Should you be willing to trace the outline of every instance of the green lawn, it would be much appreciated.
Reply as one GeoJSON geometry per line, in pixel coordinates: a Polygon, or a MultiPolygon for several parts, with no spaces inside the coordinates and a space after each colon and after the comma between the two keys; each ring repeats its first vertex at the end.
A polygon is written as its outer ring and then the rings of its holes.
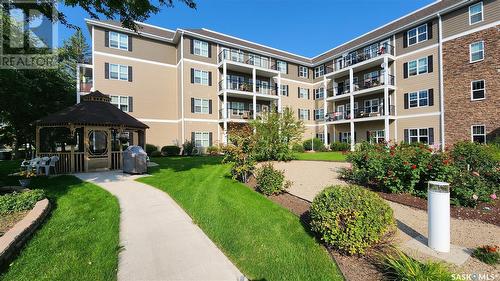
{"type": "Polygon", "coordinates": [[[306,152],[302,153],[295,153],[294,157],[298,160],[311,160],[330,161],[341,162],[346,161],[346,159],[345,155],[341,152],[306,152]]]}
{"type": "Polygon", "coordinates": [[[213,157],[196,157],[192,158],[155,158],[153,161],[161,165],[153,170],[153,176],[139,179],[139,181],[152,185],[168,193],[192,218],[242,272],[247,277],[252,280],[339,280],[343,279],[336,265],[331,259],[325,249],[320,246],[296,216],[287,210],[229,177],[229,166],[219,164],[221,159],[213,157]]]}
{"type": "MultiPolygon", "coordinates": [[[[53,208],[51,213],[42,226],[29,241],[20,254],[9,267],[0,272],[0,280],[28,280],[116,280],[117,265],[118,261],[117,257],[119,245],[119,208],[118,201],[111,194],[95,185],[83,182],[72,176],[62,176],[49,179],[45,178],[35,178],[30,187],[44,189],[51,201],[53,208]]],[[[0,161],[0,178],[3,184],[15,184],[17,179],[4,176],[18,169],[19,161],[15,161],[15,165],[10,161],[0,161]]]]}

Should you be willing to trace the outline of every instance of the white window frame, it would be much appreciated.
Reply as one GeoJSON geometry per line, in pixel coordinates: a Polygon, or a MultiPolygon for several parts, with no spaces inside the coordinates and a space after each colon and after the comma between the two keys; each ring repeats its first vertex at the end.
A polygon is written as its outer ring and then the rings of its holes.
{"type": "Polygon", "coordinates": [[[314,120],[323,120],[324,118],[324,108],[318,108],[314,109],[314,120]]]}
{"type": "Polygon", "coordinates": [[[413,76],[415,76],[428,73],[428,57],[423,57],[425,58],[420,58],[415,60],[409,61],[407,65],[408,77],[413,76]],[[410,65],[411,63],[415,63],[416,67],[415,68],[416,73],[415,74],[411,74],[410,69],[410,65]],[[420,68],[422,65],[421,61],[422,61],[425,60],[425,72],[420,72],[420,68]]]}
{"type": "Polygon", "coordinates": [[[210,133],[208,132],[195,132],[194,145],[197,147],[206,147],[210,146],[210,133]]]}
{"type": "Polygon", "coordinates": [[[277,60],[276,64],[277,70],[283,74],[287,74],[287,62],[279,60],[277,60]]]}
{"type": "Polygon", "coordinates": [[[127,52],[129,48],[128,39],[129,41],[128,36],[129,35],[121,33],[112,31],[109,31],[109,38],[108,45],[110,48],[122,50],[127,50],[127,52]],[[114,36],[118,37],[116,39],[116,46],[113,46],[112,42],[115,41],[113,38],[114,36]],[[124,41],[121,40],[124,39],[124,41]]]}
{"type": "Polygon", "coordinates": [[[429,95],[428,90],[421,90],[417,91],[408,93],[408,108],[415,108],[428,107],[429,105],[429,95]],[[416,101],[416,105],[412,106],[411,101],[416,101]],[[426,98],[422,98],[420,94],[424,94],[425,92],[426,98]],[[425,99],[426,103],[425,105],[421,105],[422,101],[424,101],[425,99]],[[412,99],[412,95],[416,95],[416,97],[412,99]]]}
{"type": "Polygon", "coordinates": [[[408,131],[408,137],[409,143],[413,143],[412,138],[416,138],[416,140],[415,142],[427,143],[428,145],[429,141],[429,128],[409,128],[408,131]],[[414,136],[412,136],[412,130],[416,130],[417,134],[414,136]],[[420,130],[426,130],[427,133],[425,134],[421,134],[420,130]],[[427,142],[422,142],[421,139],[426,137],[427,138],[427,142]]]}
{"type": "Polygon", "coordinates": [[[208,48],[210,47],[208,42],[200,40],[194,39],[193,40],[193,54],[198,56],[207,57],[209,56],[209,52],[208,48]]]}
{"type": "Polygon", "coordinates": [[[376,98],[377,99],[373,99],[365,100],[363,104],[365,113],[378,113],[380,112],[381,104],[380,99],[376,98]],[[376,111],[372,111],[372,108],[375,107],[378,109],[376,111]]]}
{"type": "Polygon", "coordinates": [[[483,3],[482,1],[470,6],[469,7],[469,25],[471,25],[479,23],[483,21],[484,19],[484,14],[483,3]],[[471,20],[472,16],[477,15],[477,14],[481,14],[481,20],[473,23],[472,22],[471,20]],[[478,13],[472,14],[471,11],[473,7],[477,6],[478,4],[481,8],[481,11],[478,13]]]}
{"type": "Polygon", "coordinates": [[[320,139],[323,144],[325,139],[325,134],[323,133],[316,133],[316,138],[320,139]]]}
{"type": "Polygon", "coordinates": [[[383,143],[385,140],[385,131],[383,130],[371,130],[370,132],[369,130],[370,138],[368,141],[371,143],[383,143]]]}
{"type": "Polygon", "coordinates": [[[407,45],[410,46],[415,45],[417,44],[428,40],[428,26],[427,24],[423,24],[423,25],[418,26],[407,31],[407,45]],[[422,40],[419,39],[420,35],[424,34],[425,33],[425,38],[426,39],[422,40]],[[410,40],[411,38],[415,38],[415,43],[411,44],[410,45],[410,40]],[[410,36],[410,32],[412,32],[412,31],[416,32],[414,36],[410,36]],[[425,27],[425,32],[423,30],[422,32],[419,30],[421,27],[425,27]]]}
{"type": "Polygon", "coordinates": [[[280,92],[282,96],[287,96],[288,98],[289,94],[287,88],[288,88],[287,85],[281,84],[280,87],[281,87],[280,92]]]}
{"type": "Polygon", "coordinates": [[[351,139],[351,132],[341,132],[341,139],[338,141],[346,143],[350,143],[351,139]]]}
{"type": "Polygon", "coordinates": [[[305,121],[309,120],[310,112],[310,110],[308,109],[299,109],[299,120],[305,121]]]}
{"type": "Polygon", "coordinates": [[[469,44],[470,62],[471,63],[479,62],[484,60],[485,54],[484,42],[482,39],[481,41],[477,41],[470,44],[469,44]],[[472,47],[476,44],[481,44],[482,48],[481,50],[474,52],[474,54],[477,53],[481,52],[482,54],[482,55],[481,59],[475,60],[473,60],[473,54],[472,47]]]}
{"type": "Polygon", "coordinates": [[[306,78],[308,78],[308,68],[304,66],[300,66],[299,64],[298,68],[299,66],[299,77],[306,78]]]}
{"type": "Polygon", "coordinates": [[[324,75],[324,65],[321,65],[314,68],[314,78],[316,78],[320,77],[324,75]]]}
{"type": "Polygon", "coordinates": [[[309,99],[308,89],[306,88],[304,88],[300,87],[299,90],[299,98],[304,99],[309,99]]]}
{"type": "Polygon", "coordinates": [[[314,98],[316,99],[320,99],[324,98],[324,92],[325,92],[323,87],[318,88],[314,89],[314,98]]]}
{"type": "Polygon", "coordinates": [[[113,105],[114,105],[121,110],[125,112],[129,112],[130,108],[130,101],[129,96],[110,95],[111,101],[109,102],[113,105]],[[115,98],[117,99],[117,103],[115,102],[113,102],[113,98],[115,98]],[[126,110],[123,109],[122,106],[126,106],[126,110]],[[126,98],[126,102],[122,102],[122,97],[124,101],[126,98]]]}
{"type": "Polygon", "coordinates": [[[196,84],[208,86],[209,84],[209,71],[207,71],[195,69],[193,73],[194,78],[193,79],[193,83],[196,84]]]}
{"type": "Polygon", "coordinates": [[[195,98],[194,99],[194,113],[197,114],[209,114],[209,103],[210,103],[209,99],[195,98]]]}
{"type": "Polygon", "coordinates": [[[486,83],[484,79],[478,79],[480,80],[475,80],[471,81],[471,100],[474,101],[482,100],[486,99],[486,83]],[[474,89],[473,86],[475,82],[480,82],[482,81],[483,83],[483,88],[481,89],[474,89]],[[482,90],[483,92],[483,97],[481,98],[474,98],[474,91],[480,91],[482,90]]]}
{"type": "Polygon", "coordinates": [[[128,81],[128,67],[130,66],[118,64],[114,64],[110,63],[109,65],[108,76],[110,80],[117,80],[124,81],[128,81]],[[114,73],[113,68],[115,68],[116,66],[116,77],[113,77],[112,73],[114,73]],[[123,69],[125,69],[125,73],[122,72],[123,69]]]}
{"type": "Polygon", "coordinates": [[[471,142],[474,142],[474,136],[483,136],[484,138],[484,142],[481,143],[485,144],[486,142],[486,126],[483,124],[476,124],[471,126],[471,142]],[[474,131],[474,127],[482,127],[483,129],[483,133],[481,134],[476,134],[474,131]]]}

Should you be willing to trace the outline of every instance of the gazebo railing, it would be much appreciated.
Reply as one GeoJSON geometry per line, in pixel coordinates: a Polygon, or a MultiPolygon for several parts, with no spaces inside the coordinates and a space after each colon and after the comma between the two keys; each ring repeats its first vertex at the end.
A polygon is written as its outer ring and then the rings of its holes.
{"type": "Polygon", "coordinates": [[[62,174],[67,173],[73,173],[84,172],[85,167],[84,166],[84,152],[74,152],[73,154],[70,152],[56,152],[52,153],[38,153],[37,156],[40,157],[47,157],[58,156],[60,161],[57,161],[55,167],[57,172],[62,174]],[[73,161],[70,160],[73,155],[73,161]],[[74,167],[72,167],[72,161],[74,167]]]}
{"type": "Polygon", "coordinates": [[[122,152],[120,151],[115,151],[111,152],[111,169],[114,170],[118,170],[122,169],[122,152]]]}

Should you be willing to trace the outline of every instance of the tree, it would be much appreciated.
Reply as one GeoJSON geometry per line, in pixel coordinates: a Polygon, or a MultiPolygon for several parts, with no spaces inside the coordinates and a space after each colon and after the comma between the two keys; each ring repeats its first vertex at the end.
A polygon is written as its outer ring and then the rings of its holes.
{"type": "MultiPolygon", "coordinates": [[[[80,6],[84,10],[93,18],[98,19],[102,16],[106,19],[114,20],[116,15],[124,27],[136,30],[136,25],[134,21],[144,21],[149,18],[152,14],[157,14],[161,9],[161,7],[166,6],[167,8],[174,7],[174,0],[161,0],[151,1],[147,0],[141,1],[113,1],[91,0],[62,0],[64,5],[72,7],[80,6]]],[[[35,3],[17,2],[15,1],[10,4],[15,8],[24,9],[35,8],[48,18],[52,20],[52,4],[48,1],[38,1],[35,3]]],[[[57,15],[56,20],[69,27],[79,29],[67,21],[66,17],[62,12],[58,12],[57,15]]],[[[177,1],[186,4],[189,8],[196,9],[196,4],[194,0],[177,0],[177,1]]]]}
{"type": "Polygon", "coordinates": [[[293,152],[291,148],[291,144],[301,139],[304,130],[304,126],[302,121],[296,119],[292,109],[285,107],[282,113],[271,111],[264,115],[262,120],[255,120],[250,123],[255,132],[254,137],[256,140],[256,145],[255,152],[257,160],[272,160],[287,161],[293,159],[293,152]]]}
{"type": "Polygon", "coordinates": [[[231,172],[233,179],[238,180],[246,183],[248,179],[253,172],[256,164],[254,151],[255,149],[255,140],[252,130],[247,126],[243,126],[238,129],[234,130],[229,133],[231,143],[223,147],[224,156],[223,163],[231,163],[231,172]]]}
{"type": "Polygon", "coordinates": [[[88,62],[91,56],[90,47],[85,38],[81,30],[78,29],[71,37],[64,41],[62,48],[58,51],[58,58],[63,67],[70,75],[73,79],[76,79],[76,70],[77,64],[82,63],[88,62]]]}

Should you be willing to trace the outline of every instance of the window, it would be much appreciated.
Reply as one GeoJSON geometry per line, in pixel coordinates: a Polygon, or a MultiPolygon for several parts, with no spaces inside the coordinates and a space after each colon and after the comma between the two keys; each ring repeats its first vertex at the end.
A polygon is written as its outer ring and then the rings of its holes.
{"type": "Polygon", "coordinates": [[[277,70],[284,74],[287,74],[287,63],[283,61],[279,61],[278,59],[277,64],[277,70]]]}
{"type": "Polygon", "coordinates": [[[420,129],[409,129],[409,142],[412,143],[416,142],[427,143],[429,142],[429,132],[428,128],[422,128],[420,129]]]}
{"type": "Polygon", "coordinates": [[[194,83],[197,84],[205,85],[209,85],[209,72],[207,71],[198,70],[194,70],[194,83]]]}
{"type": "Polygon", "coordinates": [[[416,60],[408,62],[408,72],[409,76],[414,76],[419,74],[423,74],[428,72],[428,58],[426,57],[427,58],[423,58],[416,60]]]}
{"type": "Polygon", "coordinates": [[[474,100],[480,100],[485,98],[485,80],[477,80],[471,82],[471,99],[474,100]]]}
{"type": "Polygon", "coordinates": [[[408,94],[408,98],[409,108],[422,107],[428,106],[429,104],[429,97],[428,90],[420,90],[422,91],[415,92],[411,92],[408,94]]]}
{"type": "Polygon", "coordinates": [[[207,42],[193,39],[193,53],[196,55],[205,57],[209,57],[209,45],[207,42]]]}
{"type": "Polygon", "coordinates": [[[379,45],[380,44],[377,43],[373,44],[364,48],[364,53],[367,58],[372,58],[378,56],[379,49],[379,45]]]}
{"type": "Polygon", "coordinates": [[[483,3],[481,2],[478,3],[473,5],[472,4],[469,8],[469,23],[470,25],[483,21],[483,3]]]}
{"type": "Polygon", "coordinates": [[[299,98],[304,99],[309,99],[309,94],[308,89],[304,88],[299,88],[299,98]]]}
{"type": "Polygon", "coordinates": [[[128,35],[115,32],[109,32],[109,45],[111,48],[115,48],[124,50],[128,50],[129,46],[128,45],[128,35]]]}
{"type": "Polygon", "coordinates": [[[298,72],[299,77],[306,78],[308,78],[308,68],[303,66],[299,66],[298,70],[299,74],[298,72]]]}
{"type": "Polygon", "coordinates": [[[316,133],[316,138],[320,139],[323,144],[325,141],[325,137],[324,133],[316,133]]]}
{"type": "Polygon", "coordinates": [[[110,97],[111,99],[111,103],[120,109],[125,112],[128,112],[130,107],[129,108],[129,104],[130,98],[127,96],[115,96],[111,95],[110,97]]]}
{"type": "Polygon", "coordinates": [[[299,109],[299,120],[309,120],[309,109],[299,109]]]}
{"type": "Polygon", "coordinates": [[[250,59],[250,64],[260,67],[267,68],[269,67],[269,62],[268,58],[262,57],[260,55],[252,54],[251,54],[249,55],[250,59]]]}
{"type": "Polygon", "coordinates": [[[350,143],[351,139],[351,133],[349,132],[341,132],[340,134],[341,140],[340,138],[340,142],[349,143],[350,143]]]}
{"type": "Polygon", "coordinates": [[[128,81],[128,66],[116,64],[109,64],[109,78],[115,80],[121,80],[128,81]]]}
{"type": "Polygon", "coordinates": [[[480,61],[484,59],[484,42],[482,41],[478,41],[480,42],[477,42],[470,44],[470,63],[480,61]]]}
{"type": "Polygon", "coordinates": [[[485,126],[483,125],[472,125],[471,128],[472,141],[474,142],[481,143],[486,143],[486,137],[485,126]]]}
{"type": "Polygon", "coordinates": [[[379,99],[373,99],[369,100],[365,100],[364,103],[364,109],[366,113],[375,113],[379,112],[379,99]]]}
{"type": "Polygon", "coordinates": [[[322,65],[315,67],[314,72],[314,77],[317,78],[324,75],[324,66],[322,65]]]}
{"type": "Polygon", "coordinates": [[[320,88],[314,89],[315,95],[315,99],[322,99],[324,96],[324,88],[322,87],[320,88]]]}
{"type": "Polygon", "coordinates": [[[369,142],[372,143],[383,143],[385,140],[385,134],[384,130],[374,130],[368,132],[369,136],[369,142]]]}
{"type": "Polygon", "coordinates": [[[324,118],[324,109],[322,108],[320,109],[315,109],[314,112],[314,120],[323,120],[324,118]]]}
{"type": "Polygon", "coordinates": [[[238,50],[231,49],[230,53],[231,57],[231,60],[237,62],[244,62],[243,56],[244,58],[244,53],[238,50]]]}
{"type": "Polygon", "coordinates": [[[194,135],[194,142],[196,147],[206,147],[210,146],[210,133],[208,132],[195,132],[194,135]]]}
{"type": "Polygon", "coordinates": [[[288,96],[288,85],[281,85],[281,87],[280,91],[282,96],[288,96]]]}
{"type": "Polygon", "coordinates": [[[207,114],[209,113],[209,100],[207,99],[194,99],[194,113],[207,114]]]}
{"type": "Polygon", "coordinates": [[[425,24],[409,30],[407,33],[408,46],[409,46],[428,40],[427,24],[425,24]]]}

